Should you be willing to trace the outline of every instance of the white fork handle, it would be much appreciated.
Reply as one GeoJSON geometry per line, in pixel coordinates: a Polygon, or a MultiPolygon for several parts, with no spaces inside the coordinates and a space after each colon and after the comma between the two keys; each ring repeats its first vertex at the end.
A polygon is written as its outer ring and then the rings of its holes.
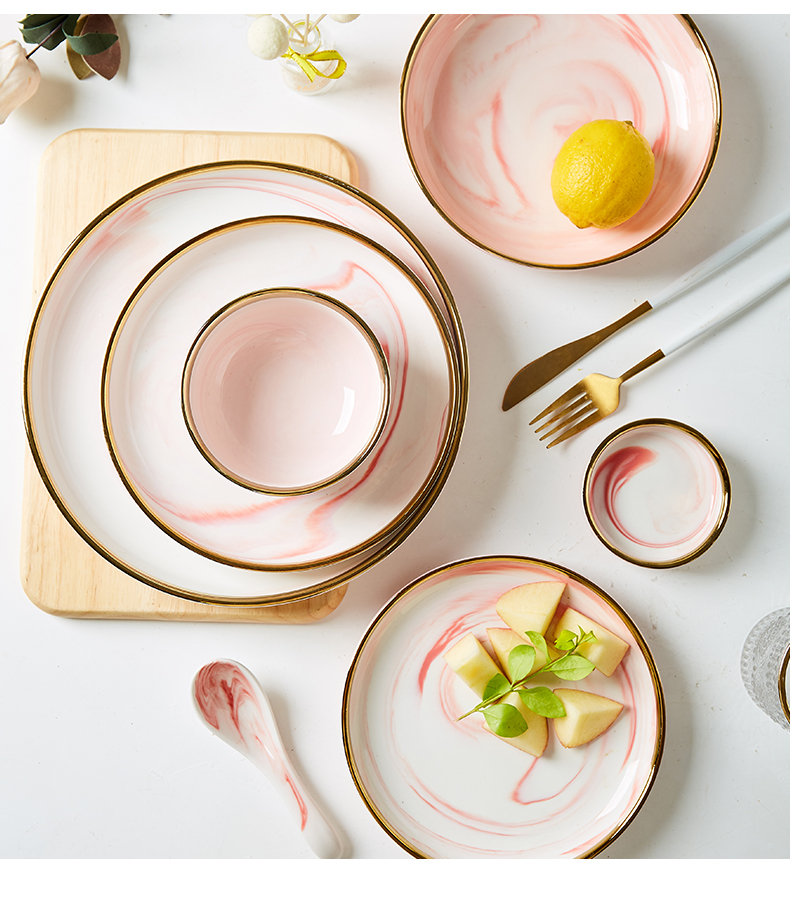
{"type": "Polygon", "coordinates": [[[726,321],[753,306],[775,291],[790,279],[790,266],[785,266],[781,271],[769,277],[767,281],[763,279],[730,303],[721,310],[661,348],[665,356],[677,350],[703,334],[708,332],[726,321]]]}
{"type": "Polygon", "coordinates": [[[680,294],[692,288],[745,254],[790,221],[790,209],[770,219],[718,251],[665,288],[656,298],[649,299],[654,309],[661,306],[680,294]]]}

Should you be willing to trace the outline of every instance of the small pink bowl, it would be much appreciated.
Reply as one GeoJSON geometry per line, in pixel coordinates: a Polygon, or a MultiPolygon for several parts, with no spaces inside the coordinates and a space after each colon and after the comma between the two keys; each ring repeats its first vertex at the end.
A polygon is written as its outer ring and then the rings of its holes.
{"type": "Polygon", "coordinates": [[[199,450],[218,471],[238,484],[263,493],[290,495],[308,493],[333,483],[358,466],[372,450],[385,425],[390,403],[390,381],[386,358],[372,331],[356,313],[331,297],[299,288],[275,288],[246,294],[219,310],[205,325],[189,350],[182,378],[182,406],[188,429],[199,450]]]}
{"type": "Polygon", "coordinates": [[[650,568],[667,568],[681,565],[695,559],[711,546],[725,526],[730,506],[730,480],[726,466],[718,451],[702,434],[686,424],[666,419],[654,418],[636,421],[620,428],[602,442],[592,456],[585,475],[583,497],[585,513],[594,532],[611,551],[627,561],[650,568]]]}

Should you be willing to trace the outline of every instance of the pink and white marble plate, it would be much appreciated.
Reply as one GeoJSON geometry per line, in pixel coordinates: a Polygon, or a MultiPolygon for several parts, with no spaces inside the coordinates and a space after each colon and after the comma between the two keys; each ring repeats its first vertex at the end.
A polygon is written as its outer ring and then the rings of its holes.
{"type": "Polygon", "coordinates": [[[608,436],[594,452],[586,472],[583,491],[585,513],[595,533],[610,550],[628,561],[651,568],[664,568],[677,566],[695,559],[711,546],[725,526],[730,506],[730,479],[725,463],[717,450],[701,433],[683,423],[665,419],[644,419],[624,426],[608,436]]]}
{"type": "Polygon", "coordinates": [[[221,562],[254,568],[305,568],[335,562],[365,550],[407,519],[439,474],[452,430],[453,375],[452,354],[442,316],[414,275],[371,241],[346,228],[309,218],[268,216],[224,225],[186,244],[144,279],[128,302],[110,338],[102,385],[104,416],[110,450],[125,484],[152,519],[180,542],[221,562]],[[335,297],[356,312],[372,330],[387,358],[391,389],[391,410],[373,452],[349,474],[321,490],[302,495],[272,496],[252,492],[211,465],[195,444],[182,417],[182,370],[192,343],[214,311],[242,292],[289,286],[335,297]]]}
{"type": "Polygon", "coordinates": [[[641,249],[665,233],[689,208],[707,179],[719,145],[721,96],[716,68],[700,32],[688,17],[669,15],[434,15],[425,22],[408,55],[402,78],[401,117],[405,145],[418,181],[433,205],[462,235],[485,249],[521,263],[552,268],[572,268],[605,264],[641,249]],[[554,160],[565,139],[579,126],[600,117],[631,121],[650,143],[656,158],[655,185],[645,205],[632,219],[613,229],[578,229],[555,207],[549,180],[554,160]]]}
{"type": "Polygon", "coordinates": [[[92,221],[70,245],[44,289],[32,323],[25,356],[24,413],[31,453],[48,491],[70,524],[98,553],[127,574],[156,589],[199,602],[246,606],[295,601],[331,590],[365,571],[398,547],[429,510],[445,482],[458,451],[468,399],[468,368],[464,336],[453,297],[429,252],[396,216],[365,194],[325,175],[297,167],[251,161],[231,161],[190,167],[159,178],[127,194],[92,221]],[[452,400],[448,408],[448,429],[452,432],[436,465],[436,474],[407,519],[386,537],[363,552],[321,569],[275,571],[246,569],[212,560],[173,539],[142,510],[118,475],[106,445],[100,394],[107,343],[123,308],[144,275],[190,238],[220,225],[252,217],[286,214],[331,221],[371,238],[406,265],[425,284],[447,324],[451,341],[452,400]]]}
{"type": "Polygon", "coordinates": [[[665,713],[662,687],[653,658],[636,625],[613,599],[586,579],[554,564],[515,556],[493,556],[459,561],[430,572],[405,587],[384,607],[365,634],[352,663],[344,692],[343,729],[347,760],[362,799],[387,833],[413,856],[436,858],[551,858],[595,856],[624,830],[642,805],[654,782],[663,749],[665,713]],[[441,654],[470,631],[486,645],[486,627],[503,626],[494,609],[497,598],[516,585],[542,580],[563,581],[567,586],[559,607],[572,606],[629,642],[630,649],[610,679],[596,671],[577,686],[622,702],[625,708],[609,730],[587,745],[564,750],[551,732],[546,752],[537,759],[508,745],[485,730],[479,713],[460,722],[455,720],[478,700],[445,663],[441,654]]]}

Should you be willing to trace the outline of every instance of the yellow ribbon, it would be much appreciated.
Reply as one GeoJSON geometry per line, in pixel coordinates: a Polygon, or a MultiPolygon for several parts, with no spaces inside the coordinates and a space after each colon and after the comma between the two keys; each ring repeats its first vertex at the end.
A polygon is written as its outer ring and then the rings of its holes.
{"type": "Polygon", "coordinates": [[[334,50],[319,51],[310,53],[306,55],[297,53],[290,48],[282,57],[290,59],[299,65],[312,84],[316,76],[332,79],[338,79],[345,71],[347,66],[346,62],[338,52],[334,50]],[[310,62],[334,60],[338,62],[336,68],[330,73],[323,73],[310,62]]]}

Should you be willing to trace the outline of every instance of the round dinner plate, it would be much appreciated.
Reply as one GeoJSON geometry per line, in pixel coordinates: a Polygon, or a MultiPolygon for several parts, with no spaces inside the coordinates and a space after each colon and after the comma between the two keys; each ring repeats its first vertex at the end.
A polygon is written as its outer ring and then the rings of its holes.
{"type": "Polygon", "coordinates": [[[435,858],[593,857],[618,836],[633,818],[651,789],[663,750],[665,713],[661,682],[650,651],[634,623],[615,601],[585,578],[557,565],[517,556],[496,556],[462,560],[430,572],[405,587],[385,606],[368,629],[356,653],[347,678],[343,701],[343,734],[347,760],[361,797],[386,832],[413,856],[435,858]],[[536,759],[488,733],[478,713],[458,723],[455,719],[479,701],[443,660],[442,654],[470,631],[486,645],[486,627],[505,626],[494,610],[498,597],[517,585],[544,580],[566,582],[559,612],[569,605],[624,639],[631,647],[610,679],[595,671],[576,687],[620,701],[625,707],[609,730],[588,744],[564,750],[551,731],[547,750],[536,759]]]}
{"type": "Polygon", "coordinates": [[[376,244],[348,229],[313,218],[270,216],[226,224],[186,243],[146,276],[127,303],[110,338],[102,384],[104,419],[110,450],[124,482],[145,512],[172,537],[208,557],[232,565],[272,570],[308,568],[346,559],[380,541],[406,521],[440,472],[452,433],[453,353],[448,330],[439,310],[417,278],[376,244]],[[183,417],[182,380],[185,359],[197,335],[216,310],[245,292],[291,286],[336,298],[363,319],[381,345],[389,367],[392,409],[374,451],[354,470],[328,487],[302,495],[274,496],[254,492],[217,470],[196,446],[183,417]]]}
{"type": "Polygon", "coordinates": [[[70,524],[102,556],[128,574],[151,587],[197,602],[248,606],[295,601],[331,590],[370,568],[400,544],[426,514],[446,481],[458,450],[468,401],[468,369],[465,342],[455,302],[433,259],[411,232],[389,211],[357,189],[322,174],[299,167],[255,161],[228,161],[187,168],[161,177],[127,194],[98,216],[73,241],[47,283],[33,319],[25,355],[24,416],[32,455],[49,493],[70,524]],[[211,560],[171,538],[145,514],[121,481],[106,446],[101,407],[101,377],[108,341],[120,313],[142,278],[184,242],[211,228],[250,217],[283,214],[316,218],[345,226],[373,240],[409,267],[428,289],[445,316],[453,337],[453,399],[449,411],[449,438],[437,478],[407,522],[386,539],[350,559],[321,569],[293,571],[248,570],[211,560]]]}
{"type": "Polygon", "coordinates": [[[689,17],[669,15],[434,15],[424,23],[408,55],[401,82],[401,122],[406,147],[417,180],[434,206],[462,235],[483,248],[517,262],[549,268],[575,268],[604,264],[638,251],[665,233],[687,211],[708,177],[719,145],[721,96],[715,65],[700,33],[689,17]],[[652,146],[657,161],[653,189],[642,210],[621,226],[604,230],[576,227],[555,207],[550,181],[554,159],[569,134],[588,121],[604,118],[631,121],[652,146]]]}

